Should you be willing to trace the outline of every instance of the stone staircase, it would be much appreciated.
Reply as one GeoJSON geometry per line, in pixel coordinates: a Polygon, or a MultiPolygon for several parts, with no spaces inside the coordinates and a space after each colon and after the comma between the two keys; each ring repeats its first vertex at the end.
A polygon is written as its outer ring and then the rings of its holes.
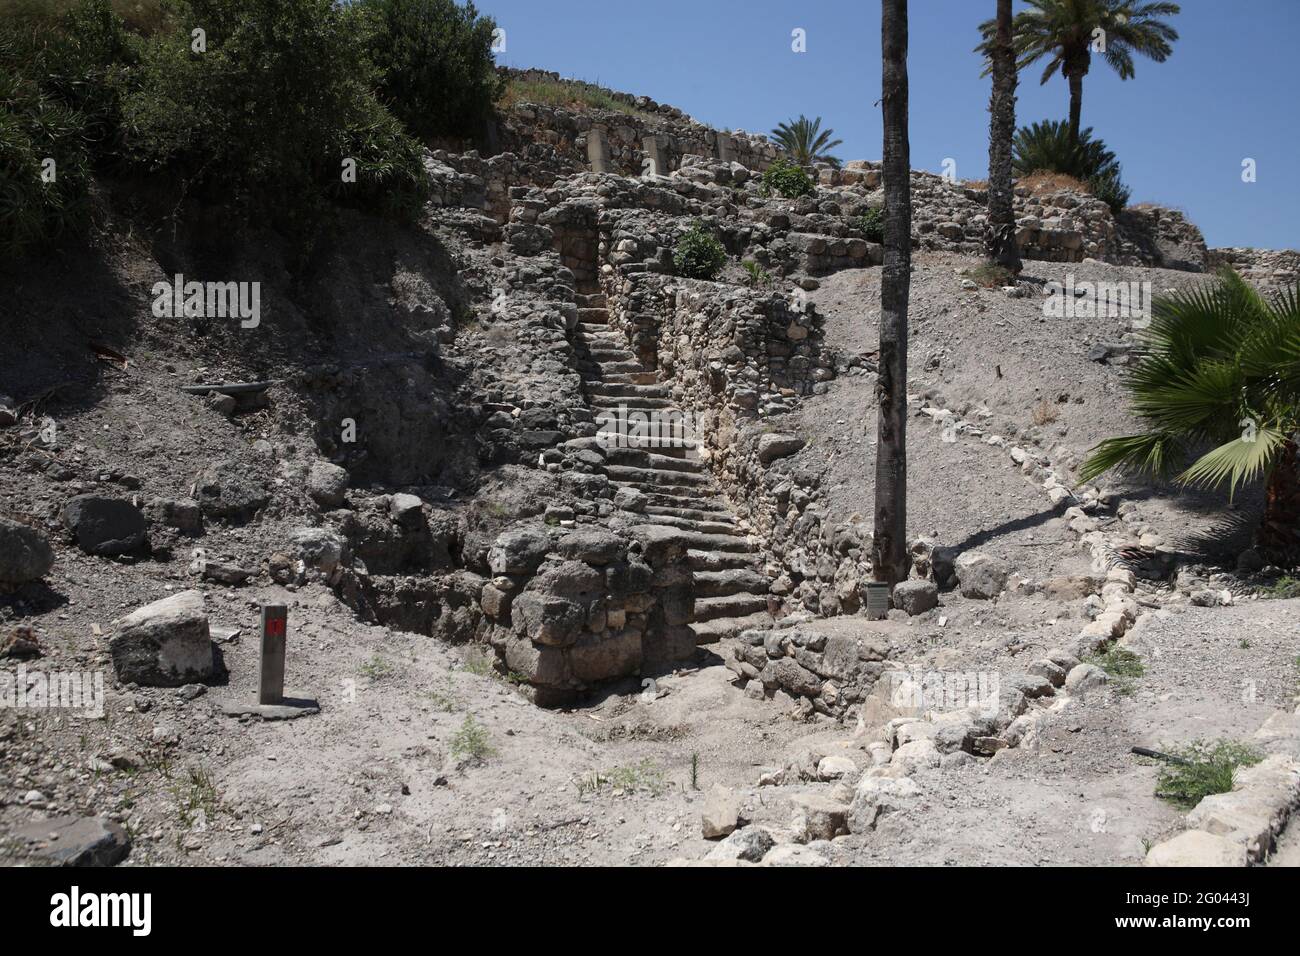
{"type": "Polygon", "coordinates": [[[710,644],[752,627],[770,626],[773,621],[763,554],[758,542],[739,527],[730,505],[702,461],[683,414],[672,402],[668,388],[633,355],[622,336],[609,328],[606,297],[597,287],[578,294],[579,322],[574,333],[575,352],[588,400],[600,423],[598,435],[606,452],[606,474],[616,486],[635,489],[648,501],[640,520],[679,528],[690,535],[689,559],[695,586],[695,621],[691,626],[698,644],[710,644]]]}

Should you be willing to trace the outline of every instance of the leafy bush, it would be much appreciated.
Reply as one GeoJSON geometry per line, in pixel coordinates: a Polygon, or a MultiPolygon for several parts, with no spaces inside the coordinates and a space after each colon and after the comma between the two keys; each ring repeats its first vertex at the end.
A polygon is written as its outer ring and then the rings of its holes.
{"type": "Polygon", "coordinates": [[[1080,130],[1078,145],[1071,142],[1069,123],[1061,121],[1042,121],[1018,130],[1013,141],[1013,168],[1018,176],[1027,176],[1036,173],[1055,173],[1070,176],[1087,183],[1090,191],[1105,202],[1117,213],[1127,204],[1131,192],[1121,183],[1121,167],[1115,156],[1102,141],[1092,139],[1092,128],[1080,130]]]}
{"type": "Polygon", "coordinates": [[[858,218],[857,222],[858,228],[862,230],[867,240],[881,244],[884,240],[884,213],[881,207],[873,206],[868,208],[867,212],[858,218]]]}
{"type": "Polygon", "coordinates": [[[139,66],[130,72],[121,97],[126,158],[149,171],[166,170],[179,178],[187,189],[215,200],[270,213],[273,223],[292,230],[310,225],[320,217],[327,194],[364,204],[367,198],[385,196],[385,205],[412,213],[421,205],[427,185],[419,160],[419,145],[409,140],[369,89],[375,74],[355,36],[361,14],[327,0],[189,0],[180,9],[179,26],[142,42],[139,66]],[[206,32],[206,51],[192,52],[190,31],[199,26],[206,32]],[[342,182],[344,160],[356,160],[356,184],[342,182]]]}
{"type": "Polygon", "coordinates": [[[786,198],[794,198],[815,193],[815,187],[810,177],[801,167],[789,165],[779,158],[764,173],[761,180],[763,192],[768,195],[776,194],[786,198]]]}
{"type": "Polygon", "coordinates": [[[1190,809],[1206,796],[1232,791],[1234,770],[1242,766],[1251,766],[1261,761],[1262,755],[1251,747],[1230,741],[1221,740],[1212,744],[1198,741],[1185,748],[1173,752],[1172,755],[1186,762],[1173,764],[1161,770],[1157,779],[1156,794],[1185,809],[1190,809]]]}
{"type": "Polygon", "coordinates": [[[364,22],[363,33],[369,57],[379,71],[379,91],[382,100],[413,134],[421,137],[479,134],[505,84],[497,75],[491,47],[496,23],[489,17],[480,17],[472,2],[462,7],[453,0],[359,0],[357,6],[364,22]]]}
{"type": "Polygon", "coordinates": [[[677,243],[674,250],[673,259],[676,272],[681,277],[712,280],[716,278],[726,264],[727,256],[721,243],[697,222],[677,243]]]}

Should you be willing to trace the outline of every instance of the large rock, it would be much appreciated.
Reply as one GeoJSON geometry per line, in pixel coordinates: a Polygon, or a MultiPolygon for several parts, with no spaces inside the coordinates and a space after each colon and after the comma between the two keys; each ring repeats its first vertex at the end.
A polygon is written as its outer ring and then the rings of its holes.
{"type": "Polygon", "coordinates": [[[147,523],[142,512],[128,501],[89,495],[80,495],[70,500],[64,507],[62,514],[63,523],[74,535],[78,546],[88,554],[102,556],[131,554],[142,549],[146,541],[147,523]]]}
{"type": "Polygon", "coordinates": [[[1150,848],[1143,865],[1150,867],[1244,867],[1247,862],[1246,847],[1226,837],[1212,834],[1199,830],[1189,830],[1150,848]]]}
{"type": "Polygon", "coordinates": [[[913,579],[900,582],[894,589],[892,598],[894,606],[912,616],[921,614],[938,606],[938,588],[936,584],[928,580],[913,579]]]}
{"type": "Polygon", "coordinates": [[[26,846],[34,858],[49,865],[73,867],[106,867],[115,865],[125,858],[131,848],[131,839],[120,825],[104,817],[82,817],[59,816],[18,827],[11,835],[26,846]]]}
{"type": "Polygon", "coordinates": [[[821,793],[796,794],[791,800],[795,811],[791,829],[797,843],[805,843],[821,840],[830,840],[839,835],[848,833],[848,820],[849,806],[821,793]]]}
{"type": "Polygon", "coordinates": [[[44,536],[37,530],[21,523],[0,517],[0,587],[13,587],[40,579],[50,570],[54,562],[54,553],[44,536]]]}
{"type": "Polygon", "coordinates": [[[233,463],[226,462],[210,466],[200,475],[197,491],[199,503],[204,515],[234,523],[244,522],[252,518],[270,499],[269,491],[260,479],[247,473],[246,469],[233,463]]]}
{"type": "Polygon", "coordinates": [[[551,536],[545,531],[535,528],[522,528],[505,532],[498,536],[488,555],[489,566],[494,575],[530,575],[536,570],[552,546],[551,536]]]}
{"type": "Polygon", "coordinates": [[[1100,688],[1108,682],[1108,676],[1105,671],[1095,665],[1088,663],[1080,663],[1068,672],[1065,682],[1065,688],[1071,695],[1078,696],[1083,695],[1100,688]]]}
{"type": "Polygon", "coordinates": [[[583,561],[595,565],[606,565],[622,559],[626,553],[626,543],[617,535],[601,528],[591,528],[572,532],[564,536],[558,544],[558,551],[564,557],[583,561]]]}
{"type": "Polygon", "coordinates": [[[119,681],[147,686],[173,687],[208,680],[214,673],[214,653],[201,592],[192,590],[180,593],[139,608],[123,619],[110,643],[110,650],[119,681]]]}
{"type": "Polygon", "coordinates": [[[702,836],[706,839],[720,839],[727,836],[738,828],[740,816],[740,801],[734,792],[716,784],[707,795],[701,813],[702,836]]]}
{"type": "Polygon", "coordinates": [[[328,528],[312,527],[295,528],[290,535],[290,539],[294,553],[304,562],[305,567],[316,570],[327,576],[331,575],[340,564],[347,550],[347,541],[342,535],[328,528]]]}
{"type": "Polygon", "coordinates": [[[346,502],[346,494],[350,479],[348,471],[344,468],[329,462],[317,462],[310,468],[307,478],[307,490],[312,499],[325,508],[341,508],[346,502]]]}
{"type": "Polygon", "coordinates": [[[989,599],[997,597],[1005,587],[1009,573],[1005,564],[997,558],[977,551],[963,552],[956,560],[955,567],[960,593],[965,597],[979,599],[989,599]]]}
{"type": "Polygon", "coordinates": [[[737,829],[724,839],[705,856],[707,860],[716,861],[737,860],[755,863],[760,862],[775,845],[775,840],[768,830],[755,826],[750,826],[742,829],[737,829]]]}
{"type": "Polygon", "coordinates": [[[771,433],[760,436],[757,445],[757,452],[759,459],[764,465],[798,452],[805,444],[804,439],[786,434],[771,433]]]}
{"type": "Polygon", "coordinates": [[[867,776],[858,781],[849,815],[849,828],[854,833],[863,833],[874,829],[882,815],[911,807],[920,801],[921,790],[910,777],[875,777],[867,776]]]}

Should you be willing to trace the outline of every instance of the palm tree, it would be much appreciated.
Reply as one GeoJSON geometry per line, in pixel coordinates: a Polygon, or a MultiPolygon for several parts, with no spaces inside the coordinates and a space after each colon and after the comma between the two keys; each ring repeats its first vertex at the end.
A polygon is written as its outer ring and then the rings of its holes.
{"type": "Polygon", "coordinates": [[[1017,246],[1013,202],[1012,141],[1015,130],[1015,111],[1017,76],[1013,38],[1012,0],[997,0],[996,32],[992,41],[985,44],[992,74],[992,88],[990,100],[988,217],[986,233],[986,251],[989,261],[1017,274],[1021,271],[1022,265],[1017,246]]]}
{"type": "Polygon", "coordinates": [[[1163,477],[1180,469],[1192,453],[1213,445],[1178,476],[1178,482],[1213,487],[1228,486],[1230,494],[1239,485],[1265,476],[1267,484],[1265,515],[1256,539],[1260,551],[1285,562],[1300,557],[1300,465],[1297,461],[1297,440],[1300,435],[1300,285],[1266,299],[1232,271],[1224,269],[1216,283],[1195,291],[1158,297],[1153,304],[1153,319],[1125,385],[1132,397],[1133,410],[1146,427],[1143,433],[1105,440],[1094,448],[1080,471],[1084,482],[1116,467],[1163,477]]]}
{"type": "Polygon", "coordinates": [[[841,160],[827,152],[843,143],[840,139],[830,139],[834,134],[832,129],[821,130],[821,117],[811,120],[801,114],[797,120],[781,123],[771,133],[773,140],[791,154],[799,166],[811,166],[818,162],[826,163],[836,168],[841,167],[841,160]]]}
{"type": "Polygon", "coordinates": [[[874,579],[894,585],[907,578],[910,567],[906,537],[906,453],[908,314],[911,260],[910,150],[908,132],[908,21],[907,0],[882,0],[882,62],[884,233],[884,259],[881,284],[881,308],[877,386],[878,426],[876,457],[874,529],[872,562],[874,579]]]}
{"type": "MultiPolygon", "coordinates": [[[[1161,18],[1178,14],[1181,6],[1173,2],[1141,2],[1137,0],[1026,0],[1031,9],[1021,11],[1014,19],[1014,44],[1018,58],[1017,69],[1023,69],[1045,57],[1050,58],[1040,81],[1045,84],[1058,69],[1069,83],[1071,136],[1076,142],[1081,122],[1082,79],[1089,72],[1094,46],[1124,81],[1134,76],[1134,52],[1163,63],[1172,52],[1171,44],[1178,39],[1177,31],[1161,18]]],[[[980,25],[987,42],[997,33],[997,20],[989,20],[980,25]]]]}

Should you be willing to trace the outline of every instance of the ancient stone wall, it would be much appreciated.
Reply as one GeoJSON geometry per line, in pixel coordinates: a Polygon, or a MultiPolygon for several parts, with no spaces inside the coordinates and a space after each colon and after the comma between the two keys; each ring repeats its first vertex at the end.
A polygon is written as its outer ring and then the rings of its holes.
{"type": "Polygon", "coordinates": [[[687,541],[679,530],[661,525],[640,525],[623,534],[600,528],[586,528],[558,534],[544,525],[516,527],[498,537],[488,556],[493,578],[482,588],[481,605],[488,624],[486,636],[510,678],[540,706],[563,706],[601,682],[652,673],[694,655],[696,642],[688,627],[695,607],[692,575],[686,560],[687,541]]]}
{"type": "Polygon", "coordinates": [[[1224,266],[1229,266],[1248,279],[1262,284],[1293,285],[1300,282],[1300,250],[1270,250],[1247,248],[1218,248],[1207,251],[1207,267],[1216,270],[1224,266]]]}

